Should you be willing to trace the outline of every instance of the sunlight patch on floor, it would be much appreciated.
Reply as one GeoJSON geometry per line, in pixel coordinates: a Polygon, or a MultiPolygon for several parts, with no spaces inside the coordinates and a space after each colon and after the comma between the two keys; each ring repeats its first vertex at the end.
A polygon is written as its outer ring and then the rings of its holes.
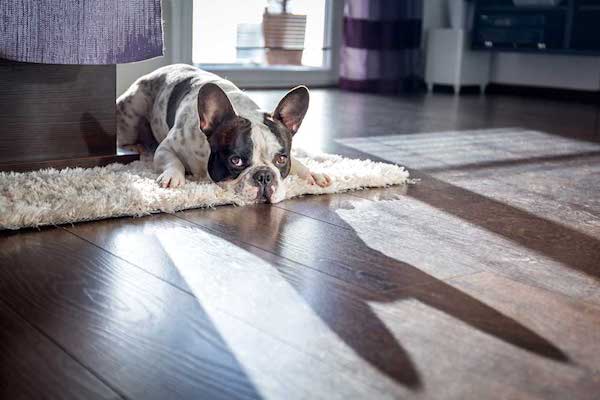
{"type": "MultiPolygon", "coordinates": [[[[435,278],[448,278],[455,274],[460,276],[445,282],[433,280],[429,285],[399,290],[396,298],[389,302],[369,301],[371,309],[405,348],[410,349],[414,362],[423,372],[429,387],[435,387],[449,375],[469,372],[470,376],[488,376],[493,372],[528,386],[528,377],[517,369],[507,369],[499,373],[495,359],[506,357],[513,361],[501,365],[528,364],[528,369],[555,376],[556,381],[568,375],[574,385],[583,374],[576,365],[567,363],[557,364],[481,329],[478,323],[468,322],[475,317],[475,321],[495,320],[496,324],[508,323],[504,333],[516,328],[511,321],[537,334],[570,350],[587,363],[593,363],[595,359],[578,350],[576,338],[568,339],[563,333],[574,329],[573,321],[552,321],[553,313],[550,309],[543,309],[548,315],[532,315],[529,310],[546,306],[571,308],[569,299],[535,287],[538,282],[550,282],[567,295],[573,288],[594,290],[598,287],[593,279],[541,254],[516,244],[511,241],[415,199],[406,196],[399,200],[368,202],[357,202],[353,208],[336,210],[337,214],[350,226],[368,247],[398,261],[420,270],[435,278]],[[460,305],[451,302],[478,302],[480,306],[463,304],[463,313],[460,305]],[[437,349],[447,352],[444,359],[435,356],[437,349]],[[499,312],[505,322],[489,314],[499,312]],[[489,307],[488,312],[474,311],[479,307],[489,307]],[[428,369],[422,367],[434,363],[436,368],[428,369]],[[532,286],[511,280],[531,282],[532,286]],[[508,272],[512,280],[502,277],[508,272]],[[447,354],[449,347],[456,353],[447,354]],[[449,304],[447,312],[443,310],[445,304],[449,304]],[[448,290],[444,287],[452,287],[458,291],[448,290]],[[421,332],[413,336],[407,332],[421,332]]],[[[579,335],[586,335],[586,327],[578,327],[593,322],[585,318],[585,310],[573,310],[571,317],[577,323],[579,335]]],[[[446,396],[451,399],[453,388],[449,387],[446,396]]]]}
{"type": "Polygon", "coordinates": [[[566,294],[577,295],[586,290],[591,293],[597,289],[597,283],[593,278],[555,260],[476,225],[411,197],[406,196],[397,201],[357,202],[352,209],[339,209],[335,212],[352,228],[366,245],[398,261],[407,263],[436,278],[443,279],[469,274],[479,270],[486,270],[501,274],[510,271],[510,276],[534,283],[540,281],[566,294]]]}
{"type": "Polygon", "coordinates": [[[588,142],[521,128],[502,128],[498,129],[489,129],[377,136],[365,138],[350,138],[340,139],[335,142],[374,156],[413,168],[424,169],[445,167],[449,168],[462,166],[468,164],[499,162],[511,160],[524,160],[534,157],[562,156],[587,152],[600,151],[600,144],[588,142]]]}
{"type": "MultiPolygon", "coordinates": [[[[356,395],[345,379],[375,379],[389,387],[390,393],[397,392],[398,384],[382,375],[358,356],[353,349],[340,340],[319,317],[298,291],[306,289],[310,296],[319,296],[320,290],[311,291],[310,286],[319,282],[297,282],[302,288],[296,287],[272,264],[233,243],[201,230],[175,228],[155,232],[158,239],[201,306],[206,310],[218,331],[259,391],[268,398],[281,398],[283,394],[279,392],[286,375],[295,374],[296,381],[301,377],[306,380],[305,390],[311,387],[328,387],[340,397],[356,395]],[[229,315],[262,332],[272,332],[284,342],[263,340],[262,335],[248,336],[239,331],[235,324],[231,324],[229,315]],[[184,235],[189,243],[191,237],[202,246],[187,248],[188,254],[182,254],[180,240],[184,235]],[[277,346],[285,347],[285,354],[295,354],[287,346],[297,349],[297,357],[277,357],[277,346]],[[265,378],[265,369],[272,370],[270,381],[259,381],[259,376],[265,378]],[[191,260],[189,254],[203,254],[196,260],[191,260]],[[331,373],[335,369],[343,373],[331,373]],[[301,352],[308,353],[309,357],[304,356],[301,352]],[[314,358],[321,362],[310,362],[314,358]]],[[[318,396],[314,393],[307,393],[307,397],[318,396]]]]}

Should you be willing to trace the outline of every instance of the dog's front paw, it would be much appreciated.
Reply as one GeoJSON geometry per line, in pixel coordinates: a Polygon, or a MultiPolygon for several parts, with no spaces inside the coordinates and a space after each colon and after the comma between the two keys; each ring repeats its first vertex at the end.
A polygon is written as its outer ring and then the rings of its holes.
{"type": "Polygon", "coordinates": [[[309,184],[313,185],[317,185],[321,187],[327,187],[331,185],[332,181],[330,177],[328,175],[324,174],[310,172],[307,176],[306,179],[309,184]]]}
{"type": "Polygon", "coordinates": [[[184,174],[177,170],[171,169],[166,169],[157,179],[157,181],[160,186],[164,188],[176,188],[181,186],[185,184],[185,178],[184,174]]]}

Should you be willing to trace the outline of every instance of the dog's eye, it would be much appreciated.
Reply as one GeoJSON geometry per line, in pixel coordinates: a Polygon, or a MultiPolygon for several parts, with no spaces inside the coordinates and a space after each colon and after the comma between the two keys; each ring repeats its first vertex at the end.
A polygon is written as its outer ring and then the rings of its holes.
{"type": "Polygon", "coordinates": [[[285,155],[277,155],[275,159],[275,164],[279,166],[282,166],[286,164],[288,157],[285,155]]]}
{"type": "Polygon", "coordinates": [[[241,157],[237,156],[232,156],[229,158],[229,162],[235,167],[239,167],[238,168],[243,166],[243,161],[241,157]]]}

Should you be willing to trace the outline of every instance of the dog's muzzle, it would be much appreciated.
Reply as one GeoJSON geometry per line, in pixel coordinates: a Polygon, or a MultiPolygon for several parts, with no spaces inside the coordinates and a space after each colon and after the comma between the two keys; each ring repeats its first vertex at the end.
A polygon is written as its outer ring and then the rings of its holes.
{"type": "Polygon", "coordinates": [[[273,192],[273,187],[272,185],[275,180],[274,174],[272,170],[268,168],[261,168],[254,172],[253,177],[252,175],[253,184],[259,188],[257,195],[257,200],[260,202],[269,202],[271,196],[273,192]]]}

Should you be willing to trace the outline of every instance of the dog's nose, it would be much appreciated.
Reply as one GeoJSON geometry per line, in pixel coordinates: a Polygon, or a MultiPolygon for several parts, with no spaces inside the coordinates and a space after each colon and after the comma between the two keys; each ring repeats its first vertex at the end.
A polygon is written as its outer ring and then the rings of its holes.
{"type": "Polygon", "coordinates": [[[262,169],[254,173],[253,178],[257,185],[261,187],[265,187],[269,185],[273,180],[274,179],[274,175],[271,170],[267,169],[262,169]]]}

